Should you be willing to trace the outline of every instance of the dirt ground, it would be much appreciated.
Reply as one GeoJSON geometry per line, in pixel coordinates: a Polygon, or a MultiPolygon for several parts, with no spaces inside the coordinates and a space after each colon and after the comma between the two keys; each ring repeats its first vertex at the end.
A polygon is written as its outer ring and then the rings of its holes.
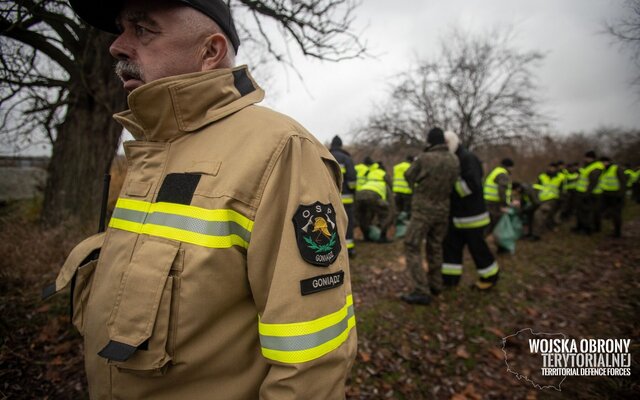
{"type": "MultiPolygon", "coordinates": [[[[463,282],[457,290],[447,291],[428,307],[406,305],[397,298],[410,288],[410,280],[405,268],[401,242],[386,244],[357,243],[358,255],[351,264],[359,343],[358,356],[348,382],[348,399],[610,399],[640,398],[638,381],[640,282],[637,269],[640,265],[640,205],[627,208],[623,239],[608,238],[611,228],[607,222],[603,233],[589,237],[570,234],[568,223],[557,232],[546,235],[541,242],[519,242],[515,256],[500,256],[501,278],[497,287],[488,293],[478,293],[468,288],[475,278],[472,263],[466,260],[463,282]],[[632,376],[609,378],[568,377],[562,383],[561,392],[551,389],[539,390],[507,371],[501,339],[524,328],[539,332],[561,332],[571,338],[631,338],[632,376]]],[[[82,234],[63,227],[53,231],[42,232],[32,223],[5,215],[0,217],[0,389],[0,399],[87,399],[80,338],[69,323],[67,298],[61,296],[44,304],[39,298],[41,288],[54,279],[58,267],[73,244],[82,234]]],[[[516,344],[507,343],[508,350],[518,354],[526,351],[516,344]]]]}

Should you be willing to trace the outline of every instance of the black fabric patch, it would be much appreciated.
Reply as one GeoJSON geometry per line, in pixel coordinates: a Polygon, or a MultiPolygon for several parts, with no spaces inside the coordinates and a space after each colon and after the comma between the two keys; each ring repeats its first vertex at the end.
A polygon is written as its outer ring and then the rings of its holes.
{"type": "Polygon", "coordinates": [[[43,300],[47,299],[56,293],[56,284],[54,283],[51,284],[46,286],[42,291],[41,295],[41,299],[43,300]]]}
{"type": "Polygon", "coordinates": [[[201,176],[200,174],[180,173],[171,173],[166,176],[159,191],[156,202],[164,202],[187,205],[190,204],[201,176]]]}
{"type": "Polygon", "coordinates": [[[326,267],[333,263],[337,258],[341,250],[340,235],[339,237],[335,210],[331,204],[323,204],[318,201],[310,205],[300,205],[297,210],[293,218],[294,229],[299,250],[302,257],[306,262],[317,266],[326,267]]]}
{"type": "Polygon", "coordinates": [[[304,296],[307,295],[338,287],[344,283],[344,271],[339,271],[339,272],[332,274],[321,275],[311,278],[300,281],[301,294],[304,296]]]}
{"type": "Polygon", "coordinates": [[[137,347],[138,350],[147,351],[148,351],[149,347],[149,343],[150,339],[147,339],[137,347]]]}
{"type": "Polygon", "coordinates": [[[240,92],[241,96],[245,96],[250,93],[256,90],[252,82],[248,76],[245,69],[241,69],[239,70],[233,71],[234,81],[234,85],[239,92],[240,92]]]}
{"type": "Polygon", "coordinates": [[[129,359],[135,352],[138,348],[126,344],[114,341],[111,341],[97,354],[102,357],[110,360],[119,362],[123,362],[129,359]]]}

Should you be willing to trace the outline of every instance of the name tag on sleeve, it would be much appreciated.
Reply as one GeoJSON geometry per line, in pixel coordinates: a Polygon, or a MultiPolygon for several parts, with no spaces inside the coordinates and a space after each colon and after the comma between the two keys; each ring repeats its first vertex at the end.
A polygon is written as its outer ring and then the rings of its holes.
{"type": "Polygon", "coordinates": [[[303,296],[315,293],[334,288],[341,286],[344,282],[344,271],[340,271],[336,273],[321,275],[300,281],[301,293],[303,296]]]}

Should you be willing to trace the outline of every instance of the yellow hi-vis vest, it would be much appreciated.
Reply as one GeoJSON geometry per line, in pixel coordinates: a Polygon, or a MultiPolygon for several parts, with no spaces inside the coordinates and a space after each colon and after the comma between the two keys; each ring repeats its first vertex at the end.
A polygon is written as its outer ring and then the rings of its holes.
{"type": "Polygon", "coordinates": [[[411,165],[412,164],[406,161],[395,165],[393,169],[394,173],[393,186],[393,192],[396,193],[408,194],[412,194],[412,190],[405,178],[404,175],[411,165]]]}
{"type": "Polygon", "coordinates": [[[608,169],[601,174],[599,181],[599,185],[600,189],[604,192],[615,192],[620,190],[620,182],[617,176],[618,169],[618,165],[612,164],[608,169]]]}
{"type": "MultiPolygon", "coordinates": [[[[484,197],[485,201],[495,202],[499,202],[500,200],[498,188],[498,184],[495,182],[495,178],[499,175],[503,173],[508,175],[508,171],[504,167],[498,166],[488,175],[485,181],[484,186],[484,197]]],[[[509,184],[506,191],[506,200],[509,204],[511,200],[511,183],[509,184]]]]}
{"type": "Polygon", "coordinates": [[[361,188],[365,183],[367,179],[366,177],[368,170],[369,172],[369,168],[366,164],[362,163],[360,163],[355,165],[356,174],[357,176],[356,191],[359,191],[361,188]]]}
{"type": "Polygon", "coordinates": [[[385,178],[386,172],[381,169],[372,169],[367,175],[367,179],[366,183],[362,186],[360,190],[366,190],[373,191],[380,195],[383,201],[387,199],[387,192],[385,178]]]}
{"type": "Polygon", "coordinates": [[[624,171],[624,172],[627,177],[627,183],[626,185],[628,189],[632,188],[635,183],[637,182],[640,177],[640,170],[636,171],[633,171],[635,170],[629,168],[624,171]]]}
{"type": "Polygon", "coordinates": [[[541,180],[543,185],[536,185],[540,191],[539,196],[540,201],[546,201],[558,199],[560,198],[560,193],[562,184],[564,180],[564,176],[562,173],[558,173],[552,178],[545,174],[546,178],[541,180]]]}
{"type": "Polygon", "coordinates": [[[567,172],[565,176],[566,180],[565,178],[566,183],[565,188],[567,191],[571,191],[576,190],[578,180],[580,175],[576,172],[567,172]]]}
{"type": "MultiPolygon", "coordinates": [[[[595,161],[587,166],[580,169],[580,175],[576,187],[576,191],[582,193],[586,193],[589,185],[589,176],[594,170],[598,169],[603,170],[605,165],[599,161],[595,161]]],[[[601,193],[599,185],[595,185],[597,186],[593,189],[593,193],[596,194],[601,193]]]]}

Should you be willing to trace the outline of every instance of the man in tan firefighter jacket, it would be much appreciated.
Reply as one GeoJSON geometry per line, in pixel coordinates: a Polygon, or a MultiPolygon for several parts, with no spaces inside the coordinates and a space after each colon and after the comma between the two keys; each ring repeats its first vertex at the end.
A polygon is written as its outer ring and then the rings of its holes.
{"type": "Polygon", "coordinates": [[[124,144],[129,170],[107,231],[80,242],[66,261],[51,292],[72,285],[73,321],[84,338],[85,362],[91,399],[344,399],[344,383],[356,353],[356,335],[345,234],[347,220],[340,197],[341,174],[339,166],[326,148],[293,119],[256,105],[265,96],[245,67],[232,68],[239,41],[228,7],[222,0],[159,2],[92,2],[70,1],[81,18],[97,28],[119,34],[109,51],[118,61],[116,69],[129,92],[129,109],[114,116],[137,139],[124,144]]]}

